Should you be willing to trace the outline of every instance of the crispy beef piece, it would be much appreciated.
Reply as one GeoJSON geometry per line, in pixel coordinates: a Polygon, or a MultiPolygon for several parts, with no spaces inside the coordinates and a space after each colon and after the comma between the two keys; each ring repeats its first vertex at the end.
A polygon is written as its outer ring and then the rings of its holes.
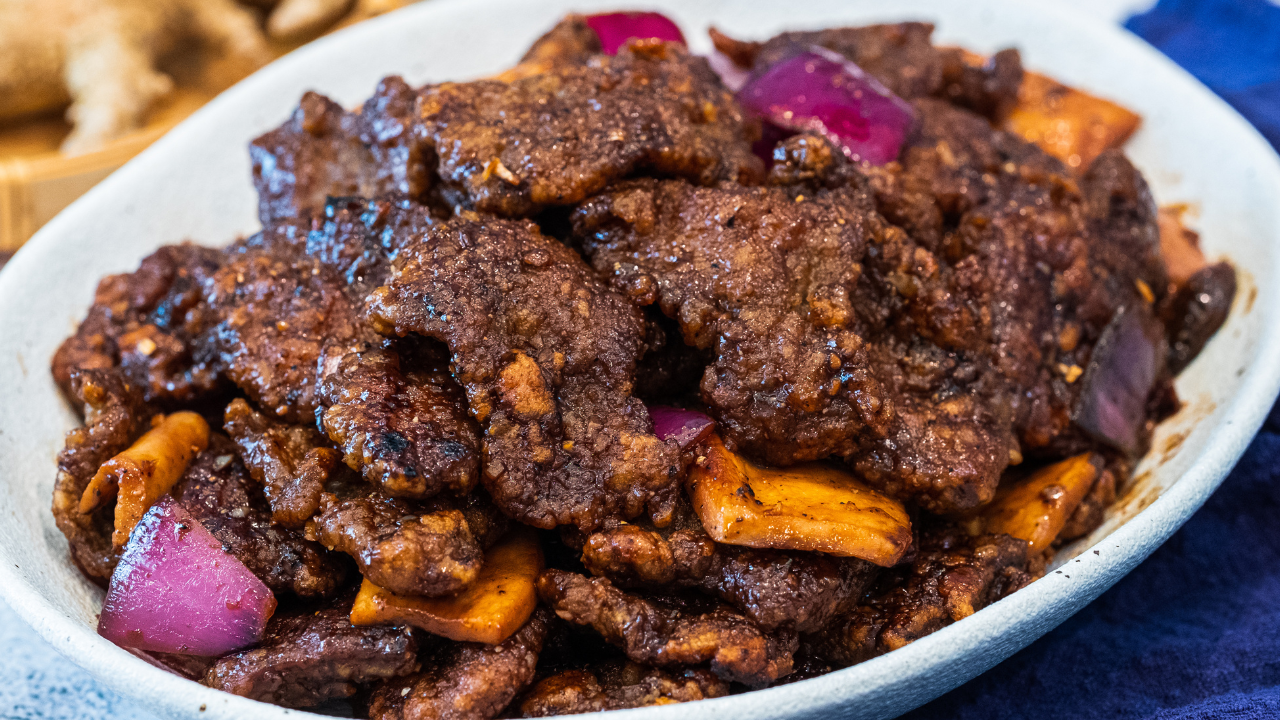
{"type": "Polygon", "coordinates": [[[259,197],[259,217],[264,226],[276,221],[300,218],[320,212],[329,197],[360,196],[370,197],[395,193],[422,200],[429,186],[429,149],[412,133],[417,92],[396,75],[384,78],[359,113],[349,112],[328,98],[315,92],[305,92],[295,112],[283,125],[255,139],[249,147],[253,170],[253,181],[259,197]]]}
{"type": "Polygon", "coordinates": [[[1109,149],[1100,154],[1088,168],[1081,182],[1085,215],[1090,229],[1098,238],[1093,253],[1104,266],[1124,269],[1131,285],[1136,279],[1144,282],[1157,301],[1163,298],[1169,284],[1168,274],[1160,252],[1158,211],[1148,186],[1142,175],[1119,149],[1109,149]]]}
{"type": "Polygon", "coordinates": [[[483,550],[472,533],[462,512],[456,509],[425,510],[408,502],[373,492],[366,496],[340,499],[329,493],[323,496],[321,513],[315,518],[315,535],[322,544],[352,556],[365,577],[375,584],[399,594],[427,596],[452,595],[474,581],[483,562],[483,550]]]}
{"type": "Polygon", "coordinates": [[[414,351],[404,360],[392,349],[371,350],[384,342],[356,316],[356,305],[369,290],[386,280],[397,246],[434,222],[428,210],[402,198],[373,201],[351,198],[333,200],[312,232],[282,222],[233,248],[231,263],[216,277],[210,300],[220,315],[219,344],[227,358],[232,378],[259,401],[290,420],[310,423],[319,411],[323,429],[344,449],[347,463],[392,495],[425,498],[445,488],[465,494],[478,479],[478,429],[467,415],[462,393],[436,353],[414,351]]]}
{"type": "Polygon", "coordinates": [[[788,188],[806,186],[811,190],[832,189],[858,181],[858,173],[837,148],[824,138],[816,134],[802,133],[785,138],[776,145],[772,153],[773,163],[766,178],[769,185],[788,188]]]}
{"type": "Polygon", "coordinates": [[[719,544],[709,538],[691,511],[667,528],[657,529],[634,524],[615,525],[587,536],[582,549],[582,562],[593,575],[605,577],[618,586],[657,590],[665,587],[697,588],[720,597],[766,631],[782,626],[806,633],[821,629],[834,617],[852,609],[877,573],[874,565],[854,558],[835,558],[815,553],[755,549],[719,544]]]}
{"type": "Polygon", "coordinates": [[[569,65],[583,64],[593,56],[602,53],[602,46],[598,35],[586,22],[583,16],[576,14],[569,14],[538,39],[520,59],[520,64],[529,63],[548,69],[569,65]]]}
{"type": "Polygon", "coordinates": [[[679,453],[676,443],[658,441],[644,405],[632,396],[636,362],[645,349],[645,327],[640,311],[606,287],[574,252],[525,221],[456,219],[429,229],[424,239],[401,252],[392,281],[369,296],[368,314],[381,333],[403,335],[416,332],[447,343],[456,375],[466,392],[472,413],[484,429],[482,481],[499,508],[512,518],[543,529],[571,523],[590,530],[611,517],[634,518],[646,508],[658,519],[668,516],[678,493],[679,453]]]}
{"type": "Polygon", "coordinates": [[[224,548],[242,562],[276,593],[292,593],[302,598],[330,596],[339,589],[346,571],[337,557],[331,556],[324,548],[293,531],[274,524],[266,498],[255,485],[230,440],[218,433],[212,433],[207,450],[196,457],[171,492],[174,498],[223,544],[224,548]]]}
{"type": "Polygon", "coordinates": [[[479,478],[480,430],[468,413],[464,394],[448,370],[448,358],[430,351],[410,358],[412,365],[403,372],[400,353],[381,349],[346,355],[322,384],[321,394],[329,406],[320,418],[329,437],[344,450],[347,465],[390,495],[423,499],[446,489],[455,494],[468,494],[479,478]]]}
{"type": "MultiPolygon", "coordinates": [[[[401,343],[396,347],[349,354],[327,368],[320,387],[320,401],[327,406],[320,418],[323,429],[344,451],[347,464],[390,495],[424,498],[446,489],[456,494],[468,493],[479,477],[479,428],[468,412],[463,392],[449,371],[447,353],[425,342],[401,343]]],[[[325,207],[324,218],[306,237],[305,252],[338,273],[345,280],[347,295],[354,304],[390,278],[391,261],[405,244],[417,241],[437,221],[428,209],[399,196],[372,200],[357,198],[331,198],[325,207]]]]}
{"type": "Polygon", "coordinates": [[[538,657],[553,619],[546,610],[537,610],[523,627],[501,644],[456,643],[449,646],[432,660],[423,659],[424,670],[412,675],[385,683],[373,693],[369,710],[370,720],[487,720],[500,714],[513,699],[534,680],[538,657]]]}
{"type": "Polygon", "coordinates": [[[933,255],[880,217],[858,178],[845,169],[829,170],[845,162],[814,148],[789,145],[784,153],[813,168],[813,182],[839,174],[847,182],[834,188],[697,188],[679,181],[640,180],[621,185],[581,206],[574,216],[574,232],[593,264],[638,305],[656,304],[667,315],[678,320],[687,343],[716,353],[701,384],[702,398],[717,416],[727,441],[771,464],[784,465],[836,455],[856,464],[870,480],[886,490],[940,512],[971,508],[991,498],[1014,441],[1007,420],[1001,425],[998,404],[986,403],[988,392],[957,371],[982,347],[976,342],[974,313],[957,298],[962,288],[933,255]]]}
{"type": "Polygon", "coordinates": [[[728,684],[703,668],[676,669],[670,672],[629,662],[611,663],[599,668],[567,670],[542,680],[524,696],[519,706],[521,717],[542,717],[654,706],[726,696],[729,692],[728,684]]]}
{"type": "Polygon", "coordinates": [[[893,397],[896,421],[887,438],[864,442],[861,451],[845,457],[861,477],[890,496],[911,500],[930,512],[941,513],[969,510],[992,500],[1001,473],[1016,452],[1016,442],[1002,407],[990,403],[1004,396],[979,385],[957,388],[953,383],[958,374],[962,381],[972,366],[930,346],[885,343],[878,348],[876,363],[887,374],[894,374],[899,392],[893,397]]]}
{"type": "Polygon", "coordinates": [[[581,206],[574,214],[574,232],[596,269],[612,275],[613,285],[638,305],[657,304],[664,314],[679,321],[685,342],[717,355],[702,377],[702,393],[732,443],[778,465],[825,457],[846,448],[867,428],[883,434],[891,411],[878,400],[883,391],[866,371],[865,343],[854,330],[850,295],[860,273],[859,259],[878,228],[868,223],[874,211],[866,194],[855,189],[822,192],[801,201],[784,189],[734,187],[698,188],[679,181],[640,180],[621,185],[581,206]]]}
{"type": "Polygon", "coordinates": [[[1171,295],[1167,296],[1161,308],[1161,316],[1167,330],[1169,342],[1168,366],[1170,375],[1177,375],[1201,352],[1208,341],[1226,320],[1237,290],[1235,269],[1227,263],[1218,263],[1199,270],[1171,295]]]}
{"type": "Polygon", "coordinates": [[[296,708],[313,707],[331,699],[352,697],[362,685],[407,674],[415,669],[417,643],[408,627],[354,627],[349,620],[350,602],[312,612],[300,612],[277,615],[270,620],[263,640],[257,647],[225,656],[206,672],[202,681],[207,686],[260,701],[296,708]]]}
{"type": "Polygon", "coordinates": [[[563,619],[579,625],[590,625],[609,642],[620,647],[632,661],[657,666],[710,664],[711,670],[724,679],[758,687],[768,684],[790,673],[796,642],[794,633],[780,629],[768,634],[750,621],[722,606],[701,613],[680,608],[655,599],[648,599],[622,592],[604,578],[590,578],[552,568],[544,572],[538,582],[539,597],[563,619]]]}
{"type": "Polygon", "coordinates": [[[748,120],[704,60],[690,56],[682,47],[649,43],[612,57],[596,56],[582,63],[585,37],[574,39],[571,26],[567,33],[555,31],[532,51],[555,69],[508,83],[496,80],[441,84],[415,91],[397,77],[386,78],[359,114],[349,113],[325,97],[308,92],[290,120],[250,145],[262,223],[304,216],[323,207],[327,196],[401,194],[420,202],[437,196],[442,202],[510,216],[534,215],[541,207],[573,205],[617,179],[645,170],[702,181],[759,179],[762,165],[749,151],[757,126],[748,120]],[[431,188],[433,172],[441,186],[431,188]]]}
{"type": "Polygon", "coordinates": [[[872,372],[885,391],[884,402],[891,407],[893,419],[883,437],[863,436],[855,449],[842,454],[864,480],[893,496],[909,500],[934,514],[968,510],[992,499],[1002,471],[1016,455],[1017,443],[1006,397],[1009,390],[992,368],[991,345],[983,340],[988,310],[971,300],[980,288],[966,266],[948,266],[943,258],[897,228],[890,226],[862,261],[863,272],[853,302],[857,310],[872,372]]]}
{"type": "Polygon", "coordinates": [[[1019,51],[1012,48],[1001,50],[980,64],[972,64],[966,61],[966,52],[957,48],[940,48],[938,51],[942,67],[942,88],[936,95],[954,104],[971,110],[985,117],[998,126],[1016,106],[1024,73],[1019,51]]]}
{"type": "Polygon", "coordinates": [[[405,245],[419,240],[428,228],[440,221],[430,209],[401,195],[390,195],[372,199],[353,197],[330,197],[319,217],[313,218],[313,227],[305,238],[305,253],[331,268],[345,280],[348,296],[355,302],[361,302],[368,293],[385,283],[391,274],[391,261],[405,245]]]}
{"type": "Polygon", "coordinates": [[[219,388],[220,361],[208,346],[206,336],[214,322],[202,300],[202,284],[216,271],[224,258],[221,250],[185,244],[162,247],[142,261],[136,272],[105,277],[98,285],[93,305],[75,333],[61,344],[52,361],[53,376],[68,397],[72,399],[71,376],[75,370],[121,367],[126,376],[148,402],[178,403],[201,399],[219,388]]]}
{"type": "MultiPolygon", "coordinates": [[[[1093,446],[1070,421],[1083,383],[1075,382],[1104,328],[1120,309],[1145,302],[1143,285],[1157,303],[1164,290],[1151,284],[1164,276],[1159,263],[1155,213],[1143,179],[1120,154],[1105,154],[1078,184],[1066,168],[1031,145],[991,127],[985,120],[948,104],[928,99],[915,102],[921,117],[921,130],[902,154],[901,165],[870,170],[879,210],[931,253],[954,278],[953,296],[977,322],[966,331],[987,358],[970,357],[976,386],[995,385],[986,404],[1009,414],[1023,454],[1058,458],[1093,446]]],[[[1168,379],[1157,379],[1158,390],[1168,379]]]]}
{"type": "Polygon", "coordinates": [[[359,138],[358,117],[322,95],[309,91],[303,95],[297,109],[282,126],[255,139],[249,146],[254,184],[259,196],[259,217],[264,226],[276,220],[302,217],[309,211],[322,207],[328,195],[373,195],[372,179],[376,171],[372,154],[359,138]]]}
{"type": "Polygon", "coordinates": [[[224,415],[224,429],[237,445],[242,459],[253,478],[264,486],[264,493],[271,508],[273,521],[290,528],[301,528],[318,510],[325,483],[341,455],[325,443],[323,437],[314,428],[277,422],[255,411],[242,399],[235,399],[227,408],[224,415]]]}
{"type": "Polygon", "coordinates": [[[462,498],[437,498],[424,504],[429,510],[456,509],[461,512],[472,535],[481,548],[487,550],[499,541],[511,526],[509,518],[502,514],[483,491],[478,490],[462,498]]]}
{"type": "Polygon", "coordinates": [[[887,577],[873,595],[848,618],[840,620],[817,639],[817,652],[838,665],[851,665],[903,646],[967,616],[1026,585],[1032,579],[1024,569],[1027,562],[1027,542],[1004,535],[967,536],[942,530],[923,537],[915,560],[887,577]]]}
{"type": "Polygon", "coordinates": [[[118,561],[112,545],[112,533],[114,529],[114,503],[109,503],[87,515],[79,512],[79,504],[84,491],[102,464],[126,448],[149,427],[148,420],[155,413],[143,401],[140,389],[128,381],[118,368],[70,369],[70,394],[78,400],[86,424],[69,432],[57,459],[58,472],[54,487],[52,511],[58,529],[66,536],[73,561],[93,582],[106,586],[118,561]]]}
{"type": "MultiPolygon", "coordinates": [[[[359,122],[360,140],[370,149],[376,170],[372,192],[359,193],[369,197],[392,194],[420,201],[425,199],[431,181],[430,168],[435,159],[430,147],[424,143],[416,131],[416,107],[418,92],[398,76],[388,76],[380,81],[373,94],[362,106],[359,122]]],[[[330,193],[330,195],[348,195],[352,193],[330,193]]]]}
{"type": "Polygon", "coordinates": [[[496,80],[439,84],[420,91],[418,131],[437,152],[441,195],[448,203],[505,216],[528,216],[547,206],[572,206],[620,179],[643,172],[682,177],[704,185],[723,180],[756,180],[762,176],[762,164],[749,150],[757,126],[745,116],[706,62],[674,44],[643,43],[621,50],[616,57],[595,56],[588,63],[557,66],[554,71],[506,83],[496,80]]]}
{"type": "Polygon", "coordinates": [[[299,424],[314,422],[318,403],[316,383],[348,353],[368,350],[382,341],[359,318],[341,277],[325,264],[301,252],[299,234],[305,231],[286,223],[272,227],[229,248],[226,262],[208,284],[207,301],[218,317],[214,343],[226,366],[226,374],[261,407],[284,419],[299,424]]]}
{"type": "Polygon", "coordinates": [[[816,45],[843,55],[877,79],[898,96],[909,100],[931,96],[943,98],[998,122],[1016,105],[1023,72],[1018,51],[1011,49],[1003,50],[981,65],[967,64],[964,52],[953,48],[936,48],[931,43],[933,24],[914,22],[781,33],[763,43],[738,41],[713,30],[711,36],[715,47],[744,68],[765,68],[816,45]]]}

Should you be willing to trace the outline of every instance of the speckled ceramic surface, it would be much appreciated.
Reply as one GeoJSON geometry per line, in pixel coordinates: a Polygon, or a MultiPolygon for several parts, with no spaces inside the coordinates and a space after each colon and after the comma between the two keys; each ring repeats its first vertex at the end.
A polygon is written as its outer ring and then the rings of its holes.
{"type": "MultiPolygon", "coordinates": [[[[1241,271],[1240,294],[1227,325],[1177,383],[1187,407],[1162,427],[1135,483],[1100,530],[1066,550],[1056,571],[1021,592],[901,650],[837,673],[769,690],[699,703],[626,712],[634,718],[890,717],[941,694],[1025,646],[1101,593],[1166,539],[1213,491],[1243,450],[1280,388],[1280,286],[1276,281],[1280,242],[1280,162],[1266,143],[1235,113],[1173,64],[1124,31],[1075,16],[1037,2],[922,0],[887,3],[859,0],[805,2],[663,0],[638,4],[665,11],[680,22],[697,51],[710,48],[701,31],[713,22],[733,35],[762,38],[776,31],[895,19],[923,19],[938,22],[940,39],[985,51],[1012,44],[1021,48],[1026,65],[1125,104],[1144,115],[1144,126],[1128,147],[1161,203],[1189,202],[1209,256],[1230,258],[1241,271]]],[[[327,38],[271,65],[222,96],[54,219],[0,274],[0,594],[50,643],[116,691],[168,717],[281,719],[306,715],[215,692],[152,667],[93,634],[101,594],[73,568],[48,510],[56,453],[75,420],[47,374],[48,358],[85,310],[99,275],[131,269],[157,245],[187,239],[218,245],[257,228],[246,143],[282,121],[305,89],[319,90],[350,106],[363,100],[383,74],[402,73],[411,83],[482,76],[512,64],[524,47],[566,10],[619,6],[617,1],[434,0],[327,38]]]]}

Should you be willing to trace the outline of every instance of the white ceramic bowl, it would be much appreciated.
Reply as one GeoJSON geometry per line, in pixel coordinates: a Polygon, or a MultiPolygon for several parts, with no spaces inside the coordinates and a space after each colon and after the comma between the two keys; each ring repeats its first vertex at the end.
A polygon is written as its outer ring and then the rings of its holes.
{"type": "MultiPolygon", "coordinates": [[[[1005,0],[909,0],[888,5],[874,0],[822,0],[805,3],[645,0],[680,21],[696,50],[710,50],[703,30],[713,22],[732,34],[763,39],[776,31],[901,19],[935,20],[939,39],[983,51],[1017,45],[1026,65],[1139,110],[1145,122],[1128,149],[1161,201],[1192,204],[1208,255],[1230,258],[1240,271],[1240,296],[1225,327],[1177,383],[1187,407],[1162,427],[1134,485],[1097,532],[1066,550],[1059,570],[999,603],[896,652],[826,676],[755,693],[678,706],[628,711],[635,718],[890,717],[942,694],[1022,648],[1088,603],[1148,555],[1199,507],[1237,460],[1269,409],[1280,385],[1280,284],[1276,283],[1280,233],[1280,162],[1265,141],[1228,106],[1154,50],[1118,28],[1090,22],[1040,3],[1005,0]]],[[[55,647],[117,691],[166,715],[187,718],[277,718],[306,715],[214,691],[152,667],[93,633],[102,594],[75,571],[49,511],[55,456],[75,418],[58,394],[46,367],[56,346],[84,313],[100,275],[130,270],[158,245],[186,239],[217,245],[257,229],[246,146],[251,138],[283,121],[303,91],[315,88],[351,106],[365,99],[381,76],[399,72],[412,83],[483,76],[511,64],[531,41],[566,11],[603,6],[592,0],[434,0],[331,36],[278,61],[221,96],[50,222],[0,275],[0,593],[55,647]]],[[[612,7],[631,5],[630,0],[607,0],[612,7]]]]}

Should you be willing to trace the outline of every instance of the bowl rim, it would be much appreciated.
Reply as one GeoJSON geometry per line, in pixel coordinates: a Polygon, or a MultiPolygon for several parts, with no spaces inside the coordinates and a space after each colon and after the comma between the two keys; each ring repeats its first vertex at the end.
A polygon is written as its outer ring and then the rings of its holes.
{"type": "MultiPolygon", "coordinates": [[[[1280,328],[1265,330],[1256,350],[1257,361],[1247,367],[1223,421],[1206,440],[1205,449],[1177,480],[1151,503],[1072,562],[1069,573],[1057,571],[981,611],[889,654],[811,679],[741,695],[661,707],[618,711],[618,717],[664,719],[733,714],[743,720],[781,716],[812,716],[887,717],[922,704],[986,670],[1044,634],[1102,593],[1163,543],[1217,489],[1265,419],[1280,386],[1280,328]],[[971,662],[946,664],[947,657],[970,657],[971,662]]],[[[167,713],[208,718],[323,717],[222,693],[163,670],[97,636],[93,629],[61,612],[5,561],[0,564],[0,596],[55,649],[119,693],[167,713]],[[130,691],[138,687],[152,688],[157,694],[144,698],[130,691]]],[[[988,7],[1017,7],[1049,18],[1072,33],[1134,53],[1153,55],[1176,82],[1187,84],[1265,156],[1269,172],[1280,179],[1280,157],[1252,126],[1187,72],[1120,27],[1027,0],[985,0],[988,7]]],[[[192,133],[200,119],[218,112],[222,97],[201,109],[117,173],[79,199],[35,235],[0,274],[0,288],[12,282],[46,245],[53,245],[62,228],[106,188],[127,180],[128,170],[192,133]]],[[[338,32],[290,54],[232,88],[224,96],[254,92],[254,82],[265,73],[306,62],[311,55],[374,35],[410,13],[439,14],[478,7],[472,0],[435,0],[399,10],[338,32]]],[[[1261,288],[1256,301],[1280,312],[1280,292],[1261,288]]],[[[585,0],[577,6],[619,4],[605,0],[585,0]]],[[[485,0],[485,4],[501,5],[514,0],[485,0]]]]}

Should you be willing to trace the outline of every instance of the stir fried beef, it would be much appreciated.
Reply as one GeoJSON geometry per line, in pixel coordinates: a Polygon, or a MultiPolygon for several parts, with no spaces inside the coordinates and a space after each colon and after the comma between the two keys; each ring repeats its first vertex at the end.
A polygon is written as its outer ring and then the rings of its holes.
{"type": "Polygon", "coordinates": [[[82,495],[101,465],[131,444],[146,428],[153,411],[143,403],[141,391],[127,380],[118,368],[104,367],[70,370],[70,392],[79,402],[86,424],[69,432],[57,459],[58,473],[55,481],[52,511],[57,527],[67,538],[72,558],[81,571],[98,583],[106,584],[119,560],[111,544],[114,525],[113,508],[108,504],[86,515],[79,510],[82,495]]]}
{"type": "Polygon", "coordinates": [[[787,188],[807,187],[811,190],[832,189],[857,181],[859,174],[855,167],[846,161],[842,153],[823,137],[815,134],[802,133],[785,138],[774,147],[771,157],[772,163],[767,178],[767,184],[787,188]]]}
{"type": "Polygon", "coordinates": [[[1231,266],[1209,264],[1167,209],[1164,253],[1155,202],[1141,173],[1114,147],[1075,169],[1004,129],[1027,108],[1017,50],[986,57],[931,44],[932,25],[917,22],[784,33],[757,43],[710,31],[716,48],[755,73],[802,52],[838,53],[904,100],[915,115],[893,163],[852,161],[834,135],[789,132],[747,114],[708,63],[677,44],[635,38],[610,57],[586,17],[571,14],[539,39],[514,68],[489,79],[414,87],[388,76],[358,110],[308,92],[288,121],[250,145],[263,231],[220,249],[163,246],[132,272],[102,279],[88,315],[52,358],[53,377],[84,417],[59,454],[52,513],[75,562],[94,583],[107,584],[117,563],[112,500],[80,512],[90,481],[170,410],[193,410],[223,426],[192,459],[148,446],[134,455],[185,470],[168,494],[274,593],[279,607],[259,642],[222,657],[148,656],[214,688],[289,707],[318,709],[345,700],[374,720],[482,720],[619,710],[726,696],[734,683],[754,688],[804,680],[899,648],[978,611],[1039,577],[1057,548],[1100,527],[1159,421],[1178,405],[1172,382],[1228,317],[1237,287],[1231,266]]]}
{"type": "Polygon", "coordinates": [[[315,92],[307,92],[286,124],[254,140],[250,146],[254,183],[259,195],[259,216],[264,226],[275,221],[304,217],[323,208],[329,196],[371,196],[397,192],[418,198],[426,191],[427,175],[420,144],[411,140],[411,123],[416,94],[399,76],[385,78],[360,113],[350,113],[331,100],[315,92]]]}
{"type": "Polygon", "coordinates": [[[423,662],[424,668],[421,672],[386,683],[374,692],[369,711],[371,720],[487,720],[496,716],[525,688],[533,681],[538,657],[553,620],[545,610],[539,610],[512,636],[498,645],[460,643],[447,648],[436,657],[423,662]]]}
{"type": "Polygon", "coordinates": [[[300,597],[321,597],[333,595],[339,588],[345,574],[343,565],[316,543],[307,540],[299,534],[273,523],[266,498],[253,482],[233,443],[223,435],[211,434],[208,449],[196,458],[170,493],[182,506],[220,541],[228,552],[240,560],[274,592],[295,594],[300,597]]]}
{"type": "Polygon", "coordinates": [[[785,188],[696,188],[680,181],[642,181],[623,185],[583,205],[575,215],[575,233],[597,269],[612,274],[614,285],[640,305],[654,303],[681,324],[686,342],[717,353],[702,379],[702,398],[714,410],[730,442],[774,464],[786,464],[838,455],[867,467],[869,478],[895,493],[939,510],[964,509],[989,500],[1008,457],[1013,438],[1000,431],[982,394],[955,381],[952,370],[960,363],[943,348],[967,349],[975,322],[970,310],[954,300],[954,284],[931,255],[877,217],[868,193],[857,184],[809,192],[785,188]]]}
{"type": "Polygon", "coordinates": [[[522,717],[543,717],[643,707],[726,696],[730,690],[728,684],[703,668],[690,668],[671,672],[630,662],[609,664],[599,669],[578,669],[565,671],[542,680],[522,699],[519,706],[522,717]]]}
{"type": "Polygon", "coordinates": [[[436,150],[442,196],[452,204],[507,216],[529,215],[546,206],[575,204],[615,181],[642,170],[684,177],[699,183],[757,178],[761,173],[760,161],[750,153],[753,128],[705,62],[674,45],[646,44],[624,49],[615,57],[599,56],[587,64],[557,67],[555,71],[506,83],[495,81],[444,84],[423,89],[419,106],[421,131],[436,150]]]}
{"type": "Polygon", "coordinates": [[[339,499],[329,493],[324,496],[321,511],[314,521],[318,540],[328,547],[352,555],[365,578],[377,585],[400,594],[429,596],[452,595],[475,580],[483,560],[481,548],[461,511],[454,509],[427,511],[406,501],[381,495],[375,492],[363,497],[339,499]]]}
{"type": "MultiPolygon", "coordinates": [[[[425,499],[445,489],[461,495],[469,491],[479,478],[479,428],[469,416],[463,393],[449,371],[447,354],[423,342],[401,342],[395,346],[344,355],[326,355],[318,400],[325,408],[320,418],[322,429],[343,449],[345,463],[390,495],[425,499]]],[[[342,277],[349,301],[359,304],[370,291],[389,280],[391,262],[402,246],[418,240],[437,221],[427,209],[399,196],[373,200],[354,198],[331,199],[325,206],[324,219],[305,238],[305,253],[342,277]]]]}
{"type": "Polygon", "coordinates": [[[966,112],[934,99],[916,103],[922,119],[920,137],[903,152],[901,173],[881,172],[873,176],[878,206],[887,218],[908,228],[928,248],[932,243],[969,289],[966,300],[983,323],[975,336],[989,339],[986,354],[997,378],[1011,390],[1003,394],[1023,453],[1067,454],[1081,445],[1071,418],[1083,384],[1076,382],[1105,326],[1124,308],[1158,303],[1164,290],[1153,285],[1163,274],[1149,259],[1158,247],[1154,210],[1143,179],[1121,155],[1104,155],[1078,184],[1057,161],[966,112]]]}
{"type": "Polygon", "coordinates": [[[635,517],[647,507],[656,518],[670,513],[678,487],[679,453],[674,443],[663,443],[654,436],[644,404],[631,397],[636,361],[644,349],[645,327],[640,313],[623,298],[610,291],[572,251],[527,222],[460,218],[430,229],[422,242],[404,249],[391,282],[371,295],[368,311],[377,329],[389,334],[419,333],[446,342],[474,415],[485,429],[483,481],[498,507],[514,519],[542,528],[568,523],[591,529],[610,517],[635,517]]]}
{"type": "Polygon", "coordinates": [[[661,666],[710,664],[712,671],[722,678],[754,686],[767,685],[791,672],[796,635],[783,629],[767,634],[749,620],[723,607],[711,607],[706,612],[689,611],[662,601],[624,593],[605,579],[587,577],[553,569],[545,572],[538,581],[538,594],[561,618],[573,623],[592,626],[610,642],[622,648],[631,661],[661,666]]]}
{"type": "Polygon", "coordinates": [[[883,583],[884,589],[873,596],[847,619],[825,632],[818,650],[832,661],[843,665],[852,664],[898,648],[965,617],[1027,584],[1032,578],[1023,570],[1027,560],[1026,542],[1004,535],[970,537],[944,531],[922,538],[917,559],[883,583]]]}
{"type": "Polygon", "coordinates": [[[478,491],[461,498],[439,498],[427,504],[429,508],[440,509],[447,505],[450,509],[456,508],[462,515],[472,535],[480,547],[487,550],[496,544],[512,526],[508,517],[501,513],[484,492],[478,491]]]}
{"type": "Polygon", "coordinates": [[[312,612],[289,613],[274,616],[268,626],[265,639],[256,647],[223,657],[206,672],[202,681],[207,686],[253,699],[296,708],[314,707],[327,700],[354,696],[361,685],[407,674],[415,668],[417,643],[409,629],[401,627],[355,627],[348,620],[350,602],[312,612]]]}
{"type": "MultiPolygon", "coordinates": [[[[554,63],[553,71],[508,82],[490,80],[429,86],[415,93],[397,78],[386,80],[359,115],[348,113],[324,97],[309,92],[289,123],[253,141],[254,171],[263,223],[322,208],[326,195],[375,195],[398,191],[421,201],[434,179],[440,185],[431,190],[447,203],[510,216],[531,215],[544,206],[573,205],[616,180],[641,170],[681,176],[701,183],[759,178],[762,165],[749,151],[755,130],[703,60],[689,56],[682,48],[651,43],[622,51],[617,57],[597,56],[587,63],[554,63]]],[[[548,56],[578,51],[542,45],[548,56]]]]}
{"type": "Polygon", "coordinates": [[[374,160],[371,153],[359,140],[358,118],[331,100],[315,92],[307,92],[290,119],[282,126],[254,140],[250,145],[254,182],[259,198],[259,216],[264,225],[276,220],[299,217],[308,211],[322,206],[327,195],[373,195],[374,160]]]}
{"type": "Polygon", "coordinates": [[[369,149],[375,162],[377,192],[360,194],[367,195],[393,194],[417,200],[424,199],[431,180],[430,165],[434,159],[430,146],[423,142],[417,124],[417,91],[412,88],[399,76],[389,76],[379,83],[373,95],[362,107],[360,119],[360,139],[369,149]]]}
{"type": "Polygon", "coordinates": [[[419,241],[428,229],[440,220],[432,210],[400,194],[393,194],[372,199],[357,197],[331,197],[324,205],[321,215],[312,219],[312,229],[305,237],[305,253],[329,267],[343,279],[349,297],[357,303],[379,286],[385,284],[391,273],[391,262],[404,246],[419,241]]]}
{"type": "Polygon", "coordinates": [[[338,452],[324,445],[322,436],[312,427],[289,425],[275,421],[254,410],[242,399],[237,399],[227,407],[224,417],[224,429],[237,445],[242,459],[253,478],[264,486],[266,496],[271,508],[273,521],[290,528],[299,528],[318,511],[325,483],[339,458],[338,452]]]}
{"type": "Polygon", "coordinates": [[[320,388],[329,405],[320,418],[329,437],[344,449],[346,464],[393,496],[424,498],[446,489],[457,494],[467,494],[479,478],[479,428],[467,414],[464,394],[449,372],[446,359],[431,353],[419,353],[411,371],[402,371],[401,356],[393,350],[376,350],[346,355],[320,388]]]}
{"type": "Polygon", "coordinates": [[[716,360],[703,374],[702,393],[735,443],[781,465],[824,457],[846,450],[868,426],[883,433],[888,409],[875,399],[882,391],[866,372],[865,343],[853,330],[850,297],[860,271],[857,261],[877,228],[866,222],[872,211],[869,196],[852,188],[795,200],[796,196],[782,189],[734,187],[698,188],[679,181],[640,180],[619,187],[584,204],[574,215],[575,232],[596,269],[611,274],[614,287],[639,305],[657,304],[667,316],[678,319],[686,343],[716,352],[716,360]]]}
{"type": "Polygon", "coordinates": [[[677,521],[667,528],[647,528],[637,524],[616,525],[586,536],[582,551],[582,562],[593,575],[606,578],[621,587],[656,589],[664,588],[697,588],[721,598],[763,629],[789,627],[803,633],[819,630],[833,618],[852,609],[875,576],[876,568],[866,561],[793,551],[761,550],[716,543],[707,536],[700,523],[686,507],[684,513],[677,513],[677,521]]]}
{"type": "Polygon", "coordinates": [[[313,422],[318,404],[316,386],[324,371],[348,353],[373,349],[381,340],[358,318],[356,306],[348,299],[342,279],[318,260],[301,253],[290,236],[296,228],[277,226],[230,247],[226,262],[208,283],[207,300],[218,319],[214,342],[226,365],[226,375],[261,407],[295,424],[313,422]]]}
{"type": "Polygon", "coordinates": [[[136,272],[106,277],[99,283],[92,306],[75,334],[62,343],[52,361],[52,374],[68,397],[74,397],[70,382],[73,371],[118,367],[148,402],[188,402],[206,397],[219,387],[220,360],[207,344],[207,336],[214,322],[202,298],[202,283],[216,271],[223,261],[223,251],[188,244],[163,247],[143,260],[136,272]]]}
{"type": "Polygon", "coordinates": [[[1157,209],[1145,179],[1119,150],[1107,150],[1100,154],[1088,168],[1082,179],[1081,188],[1085,216],[1090,230],[1103,241],[1094,243],[1092,254],[1104,267],[1124,272],[1126,278],[1145,283],[1155,299],[1162,298],[1169,283],[1168,273],[1161,257],[1157,209]]]}
{"type": "Polygon", "coordinates": [[[999,51],[988,59],[977,62],[970,62],[965,51],[958,48],[940,48],[938,52],[942,67],[942,87],[935,95],[979,114],[998,124],[1007,117],[1017,104],[1024,73],[1019,51],[1010,48],[999,51]]]}

